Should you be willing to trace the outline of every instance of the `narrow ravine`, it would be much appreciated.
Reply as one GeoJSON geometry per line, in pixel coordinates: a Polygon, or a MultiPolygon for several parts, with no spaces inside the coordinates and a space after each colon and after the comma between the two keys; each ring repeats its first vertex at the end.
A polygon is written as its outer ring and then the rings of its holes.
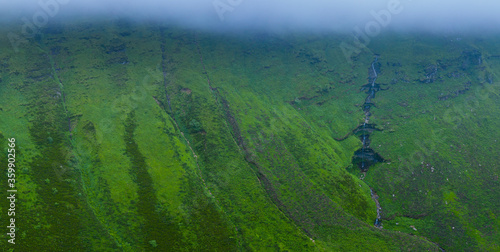
{"type": "MultiPolygon", "coordinates": [[[[377,128],[375,124],[370,124],[371,108],[376,105],[371,101],[375,98],[377,92],[383,90],[380,85],[376,83],[378,76],[378,74],[375,66],[378,61],[378,55],[374,55],[376,56],[369,69],[369,73],[368,84],[362,86],[361,91],[365,91],[366,89],[367,96],[362,106],[363,111],[365,116],[363,124],[354,129],[352,133],[359,137],[362,143],[362,147],[356,151],[355,151],[353,159],[353,164],[358,166],[362,173],[362,180],[369,168],[377,163],[386,161],[370,147],[370,135],[375,131],[382,131],[377,128]]],[[[382,228],[381,217],[381,211],[382,209],[378,200],[378,195],[370,188],[372,198],[376,204],[377,217],[373,225],[378,228],[382,228]]]]}
{"type": "Polygon", "coordinates": [[[374,190],[370,188],[371,196],[374,201],[376,204],[376,208],[377,217],[374,224],[375,227],[382,227],[381,224],[381,211],[382,209],[378,200],[378,195],[372,191],[374,190]]]}
{"type": "Polygon", "coordinates": [[[368,95],[365,99],[365,101],[362,106],[365,115],[363,124],[357,127],[352,133],[358,136],[362,143],[362,148],[356,151],[353,159],[353,163],[358,165],[362,172],[366,172],[369,167],[379,162],[383,162],[384,160],[381,156],[372,149],[370,147],[371,140],[370,139],[370,134],[374,131],[381,131],[377,129],[375,124],[370,124],[371,109],[374,105],[372,101],[375,97],[377,92],[383,90],[376,82],[378,75],[376,70],[375,65],[378,61],[378,56],[376,55],[374,60],[371,65],[369,73],[369,83],[361,87],[361,91],[366,91],[368,95]]]}
{"type": "MultiPolygon", "coordinates": [[[[302,234],[314,243],[315,242],[311,234],[305,228],[300,228],[296,221],[284,207],[282,202],[279,199],[269,179],[264,175],[262,167],[252,158],[252,153],[247,147],[241,134],[240,128],[233,112],[230,108],[229,103],[219,91],[217,87],[213,87],[203,59],[203,55],[201,49],[198,38],[196,36],[195,41],[198,53],[200,57],[200,62],[204,73],[207,79],[208,86],[212,93],[216,101],[217,105],[221,110],[223,112],[228,130],[231,134],[233,140],[241,153],[244,154],[244,158],[247,163],[259,182],[267,193],[274,205],[286,218],[290,218],[293,222],[292,223],[302,234]]],[[[237,235],[239,234],[237,227],[233,224],[237,235]]],[[[242,245],[240,239],[238,239],[240,246],[242,245]]]]}
{"type": "MultiPolygon", "coordinates": [[[[362,108],[365,116],[363,124],[361,124],[351,132],[336,141],[343,141],[351,135],[353,134],[359,137],[362,143],[362,147],[355,152],[353,158],[353,165],[357,166],[361,171],[362,173],[361,179],[364,179],[365,176],[370,167],[380,162],[385,162],[386,160],[372,149],[370,146],[371,141],[370,136],[374,131],[383,131],[377,128],[376,124],[370,123],[371,112],[370,111],[375,105],[372,100],[375,98],[377,92],[387,90],[382,88],[381,85],[376,83],[378,76],[376,65],[377,64],[379,55],[375,55],[375,58],[369,69],[369,73],[368,84],[362,86],[361,91],[365,91],[366,89],[367,96],[362,108]]],[[[376,205],[376,219],[374,222],[374,227],[378,228],[382,228],[381,214],[382,210],[377,193],[370,186],[370,191],[371,197],[376,205]]],[[[427,238],[423,237],[423,238],[437,246],[440,251],[446,251],[436,243],[428,240],[427,238]]]]}

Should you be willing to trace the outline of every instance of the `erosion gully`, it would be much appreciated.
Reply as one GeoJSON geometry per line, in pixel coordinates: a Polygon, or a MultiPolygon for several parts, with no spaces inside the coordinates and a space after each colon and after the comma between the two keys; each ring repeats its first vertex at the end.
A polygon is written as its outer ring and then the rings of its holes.
{"type": "MultiPolygon", "coordinates": [[[[371,108],[376,105],[371,101],[375,98],[377,92],[385,90],[381,88],[381,85],[376,83],[378,75],[376,68],[376,65],[378,61],[378,55],[375,55],[375,58],[371,65],[369,72],[368,84],[362,86],[361,91],[366,91],[367,96],[362,107],[365,115],[363,124],[360,125],[351,133],[359,137],[362,142],[362,147],[356,151],[355,151],[353,159],[353,164],[359,167],[363,175],[361,178],[362,180],[369,168],[377,163],[386,161],[370,147],[370,135],[375,131],[382,131],[377,128],[375,124],[370,124],[371,108]]],[[[373,225],[378,228],[382,228],[381,217],[381,207],[378,200],[378,195],[371,189],[371,198],[375,201],[377,209],[377,217],[373,225]]]]}
{"type": "MultiPolygon", "coordinates": [[[[377,92],[387,90],[382,88],[381,85],[376,83],[378,75],[376,68],[376,63],[377,65],[379,55],[375,55],[375,58],[369,69],[369,74],[368,83],[362,86],[361,91],[366,91],[367,96],[362,107],[365,116],[363,124],[361,124],[351,132],[342,138],[337,140],[341,141],[353,134],[359,137],[362,142],[362,147],[355,152],[353,158],[352,163],[360,169],[362,173],[361,179],[363,180],[369,168],[377,163],[387,161],[377,153],[370,147],[370,135],[375,131],[383,131],[375,126],[377,124],[370,124],[371,108],[376,105],[371,101],[374,99],[377,92]]],[[[377,210],[377,217],[374,223],[374,226],[382,229],[381,214],[382,209],[378,200],[378,196],[370,187],[371,196],[376,204],[377,210]]],[[[436,243],[428,240],[430,242],[438,246],[439,250],[444,252],[445,250],[436,243]]],[[[424,237],[424,239],[428,239],[424,237]]]]}

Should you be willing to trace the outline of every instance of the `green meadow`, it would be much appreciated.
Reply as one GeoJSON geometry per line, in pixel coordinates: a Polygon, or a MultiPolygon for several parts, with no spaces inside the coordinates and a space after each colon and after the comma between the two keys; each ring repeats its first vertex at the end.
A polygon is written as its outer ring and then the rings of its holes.
{"type": "MultiPolygon", "coordinates": [[[[500,45],[496,36],[457,36],[434,34],[408,34],[384,32],[348,61],[339,46],[343,42],[352,42],[352,36],[341,34],[276,34],[253,32],[237,34],[213,33],[154,23],[137,24],[123,19],[50,24],[38,35],[19,45],[19,52],[14,51],[7,36],[0,36],[0,166],[6,170],[8,138],[16,138],[16,185],[18,199],[16,213],[16,245],[8,244],[6,235],[0,242],[2,249],[18,251],[441,251],[500,251],[500,222],[499,140],[500,136],[500,45]],[[362,147],[362,142],[352,131],[364,122],[363,104],[367,95],[361,88],[367,84],[375,54],[378,77],[376,82],[383,88],[372,101],[370,122],[380,130],[370,133],[370,147],[385,159],[363,173],[353,162],[354,152],[362,147]],[[379,196],[382,228],[373,227],[377,214],[371,190],[379,196]]],[[[3,175],[0,206],[0,224],[8,225],[7,177],[3,175]]],[[[18,31],[18,26],[1,27],[1,34],[18,31]]]]}

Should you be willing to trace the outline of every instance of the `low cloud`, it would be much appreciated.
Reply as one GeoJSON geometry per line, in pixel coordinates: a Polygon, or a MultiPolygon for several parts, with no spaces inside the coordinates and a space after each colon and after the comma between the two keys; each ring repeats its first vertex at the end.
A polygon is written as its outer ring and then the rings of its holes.
{"type": "Polygon", "coordinates": [[[174,23],[189,27],[220,30],[244,30],[248,29],[267,30],[315,31],[352,31],[356,26],[364,30],[369,22],[378,22],[380,27],[404,30],[454,31],[487,30],[496,31],[500,22],[500,1],[484,0],[475,1],[389,0],[301,0],[146,0],[22,0],[10,1],[2,0],[0,4],[0,21],[21,23],[25,20],[42,25],[45,21],[70,19],[77,17],[92,17],[101,15],[107,17],[125,17],[140,20],[149,20],[174,23]]]}

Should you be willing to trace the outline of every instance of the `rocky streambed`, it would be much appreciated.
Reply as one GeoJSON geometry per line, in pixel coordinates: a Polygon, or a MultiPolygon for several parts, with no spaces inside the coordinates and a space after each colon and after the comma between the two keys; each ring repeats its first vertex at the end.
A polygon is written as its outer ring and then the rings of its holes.
{"type": "Polygon", "coordinates": [[[369,167],[379,162],[383,162],[385,160],[370,147],[371,140],[370,139],[370,135],[375,131],[380,131],[375,124],[370,124],[370,120],[371,114],[370,110],[374,106],[373,100],[376,96],[377,92],[384,90],[380,85],[376,83],[378,75],[376,68],[376,64],[378,61],[378,57],[376,54],[374,61],[373,61],[369,70],[369,83],[362,86],[361,91],[366,91],[367,95],[363,104],[362,107],[365,116],[363,124],[354,129],[352,133],[359,137],[362,142],[362,147],[354,153],[353,162],[356,165],[360,168],[362,172],[366,172],[369,167]]]}
{"type": "MultiPolygon", "coordinates": [[[[374,151],[370,146],[371,141],[370,137],[373,132],[380,131],[375,124],[370,123],[371,112],[371,108],[375,106],[373,102],[376,96],[377,92],[385,90],[378,84],[376,82],[378,75],[377,71],[378,55],[374,55],[376,56],[369,69],[369,73],[368,84],[366,84],[361,87],[361,91],[365,91],[367,95],[363,104],[362,107],[365,117],[364,118],[364,122],[350,133],[358,136],[362,143],[362,147],[356,151],[355,151],[352,162],[356,166],[365,174],[369,168],[377,163],[385,161],[384,158],[374,151]]],[[[381,217],[381,208],[378,200],[378,196],[371,188],[371,195],[376,204],[377,210],[377,217],[374,223],[374,227],[382,228],[381,217]]]]}

